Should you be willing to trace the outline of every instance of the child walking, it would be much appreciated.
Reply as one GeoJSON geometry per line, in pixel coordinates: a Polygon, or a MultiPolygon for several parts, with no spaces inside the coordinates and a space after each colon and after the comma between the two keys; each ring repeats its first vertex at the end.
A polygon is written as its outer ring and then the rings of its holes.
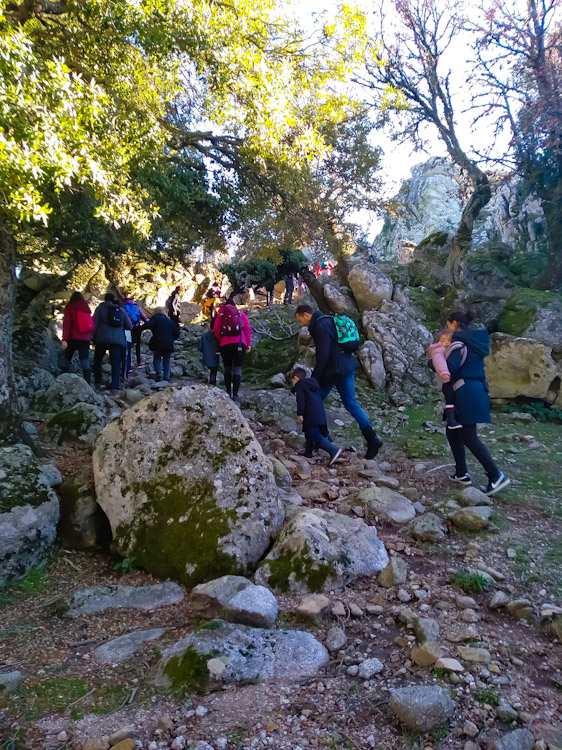
{"type": "Polygon", "coordinates": [[[447,424],[447,429],[452,430],[462,428],[462,425],[457,422],[455,418],[455,397],[453,385],[451,382],[451,377],[447,363],[447,358],[451,351],[452,337],[452,332],[446,329],[441,331],[437,334],[435,343],[429,346],[426,353],[431,362],[436,374],[437,385],[441,390],[445,398],[445,420],[447,424]]]}
{"type": "Polygon", "coordinates": [[[217,383],[217,375],[219,367],[219,344],[212,329],[204,334],[197,342],[197,347],[202,355],[202,364],[209,369],[209,384],[215,386],[217,383]]]}
{"type": "Polygon", "coordinates": [[[320,448],[326,451],[330,457],[329,465],[334,464],[342,453],[342,449],[335,445],[326,438],[327,433],[327,420],[323,401],[321,397],[319,384],[313,377],[307,378],[304,368],[297,367],[292,371],[291,378],[294,392],[296,396],[298,421],[303,424],[303,429],[306,440],[305,457],[312,457],[312,451],[316,448],[320,448]]]}

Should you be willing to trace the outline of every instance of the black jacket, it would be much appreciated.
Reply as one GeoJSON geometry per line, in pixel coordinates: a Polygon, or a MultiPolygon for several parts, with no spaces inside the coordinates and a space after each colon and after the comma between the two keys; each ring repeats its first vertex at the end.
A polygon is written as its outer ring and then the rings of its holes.
{"type": "Polygon", "coordinates": [[[293,389],[296,396],[297,404],[297,412],[298,416],[303,416],[303,426],[304,430],[314,426],[326,425],[327,421],[323,400],[320,395],[320,389],[317,381],[314,377],[299,379],[293,389]]]}
{"type": "Polygon", "coordinates": [[[152,337],[149,344],[149,348],[153,351],[157,351],[174,352],[174,341],[179,337],[180,331],[178,324],[167,316],[161,313],[157,313],[142,327],[152,331],[152,337]]]}
{"type": "Polygon", "coordinates": [[[356,370],[358,366],[357,362],[353,356],[342,351],[338,343],[335,325],[332,317],[316,311],[313,315],[308,327],[316,348],[316,364],[312,375],[318,382],[321,388],[326,388],[335,384],[338,380],[356,370]]]}
{"type": "Polygon", "coordinates": [[[125,330],[132,330],[132,324],[130,319],[125,310],[116,302],[104,301],[97,308],[93,316],[94,324],[94,329],[92,337],[94,345],[104,345],[108,346],[115,345],[126,347],[126,343],[125,330]],[[123,313],[123,325],[119,327],[111,326],[108,321],[114,308],[120,309],[123,313]]]}

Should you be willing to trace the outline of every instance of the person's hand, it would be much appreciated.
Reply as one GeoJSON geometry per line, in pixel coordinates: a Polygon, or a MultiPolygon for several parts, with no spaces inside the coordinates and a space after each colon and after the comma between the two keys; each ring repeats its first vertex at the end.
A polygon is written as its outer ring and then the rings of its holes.
{"type": "Polygon", "coordinates": [[[250,353],[251,349],[251,346],[247,346],[246,348],[246,352],[249,353],[250,353]]]}
{"type": "Polygon", "coordinates": [[[304,418],[302,415],[297,417],[297,422],[300,424],[304,423],[303,422],[304,418]]]}
{"type": "Polygon", "coordinates": [[[444,383],[446,383],[450,382],[451,378],[451,377],[449,373],[444,373],[441,377],[441,378],[444,383]]]}
{"type": "Polygon", "coordinates": [[[68,345],[69,344],[65,341],[62,341],[61,348],[62,346],[62,350],[63,350],[67,349],[68,345]]]}

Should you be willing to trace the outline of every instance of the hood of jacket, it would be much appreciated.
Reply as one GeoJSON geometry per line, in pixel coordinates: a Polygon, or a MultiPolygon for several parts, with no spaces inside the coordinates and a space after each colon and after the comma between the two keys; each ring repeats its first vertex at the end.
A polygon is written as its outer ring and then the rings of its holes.
{"type": "Polygon", "coordinates": [[[463,343],[478,356],[483,358],[489,355],[490,349],[490,337],[488,331],[485,329],[463,329],[454,333],[452,339],[454,341],[459,341],[463,343]]]}
{"type": "Polygon", "coordinates": [[[298,381],[301,386],[299,386],[311,392],[316,392],[320,390],[318,382],[315,378],[311,377],[309,378],[303,378],[298,381]]]}
{"type": "Polygon", "coordinates": [[[67,306],[67,309],[81,311],[85,313],[90,313],[90,309],[88,304],[86,300],[78,300],[67,306]]]}

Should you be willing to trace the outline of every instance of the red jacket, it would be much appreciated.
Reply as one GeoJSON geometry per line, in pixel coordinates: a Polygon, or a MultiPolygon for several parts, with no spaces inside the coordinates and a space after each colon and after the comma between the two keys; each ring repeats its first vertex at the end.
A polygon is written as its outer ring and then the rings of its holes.
{"type": "Polygon", "coordinates": [[[90,308],[85,300],[79,300],[65,307],[63,318],[63,341],[77,340],[90,341],[92,333],[83,333],[79,331],[77,321],[76,313],[79,311],[90,314],[90,308]]]}

